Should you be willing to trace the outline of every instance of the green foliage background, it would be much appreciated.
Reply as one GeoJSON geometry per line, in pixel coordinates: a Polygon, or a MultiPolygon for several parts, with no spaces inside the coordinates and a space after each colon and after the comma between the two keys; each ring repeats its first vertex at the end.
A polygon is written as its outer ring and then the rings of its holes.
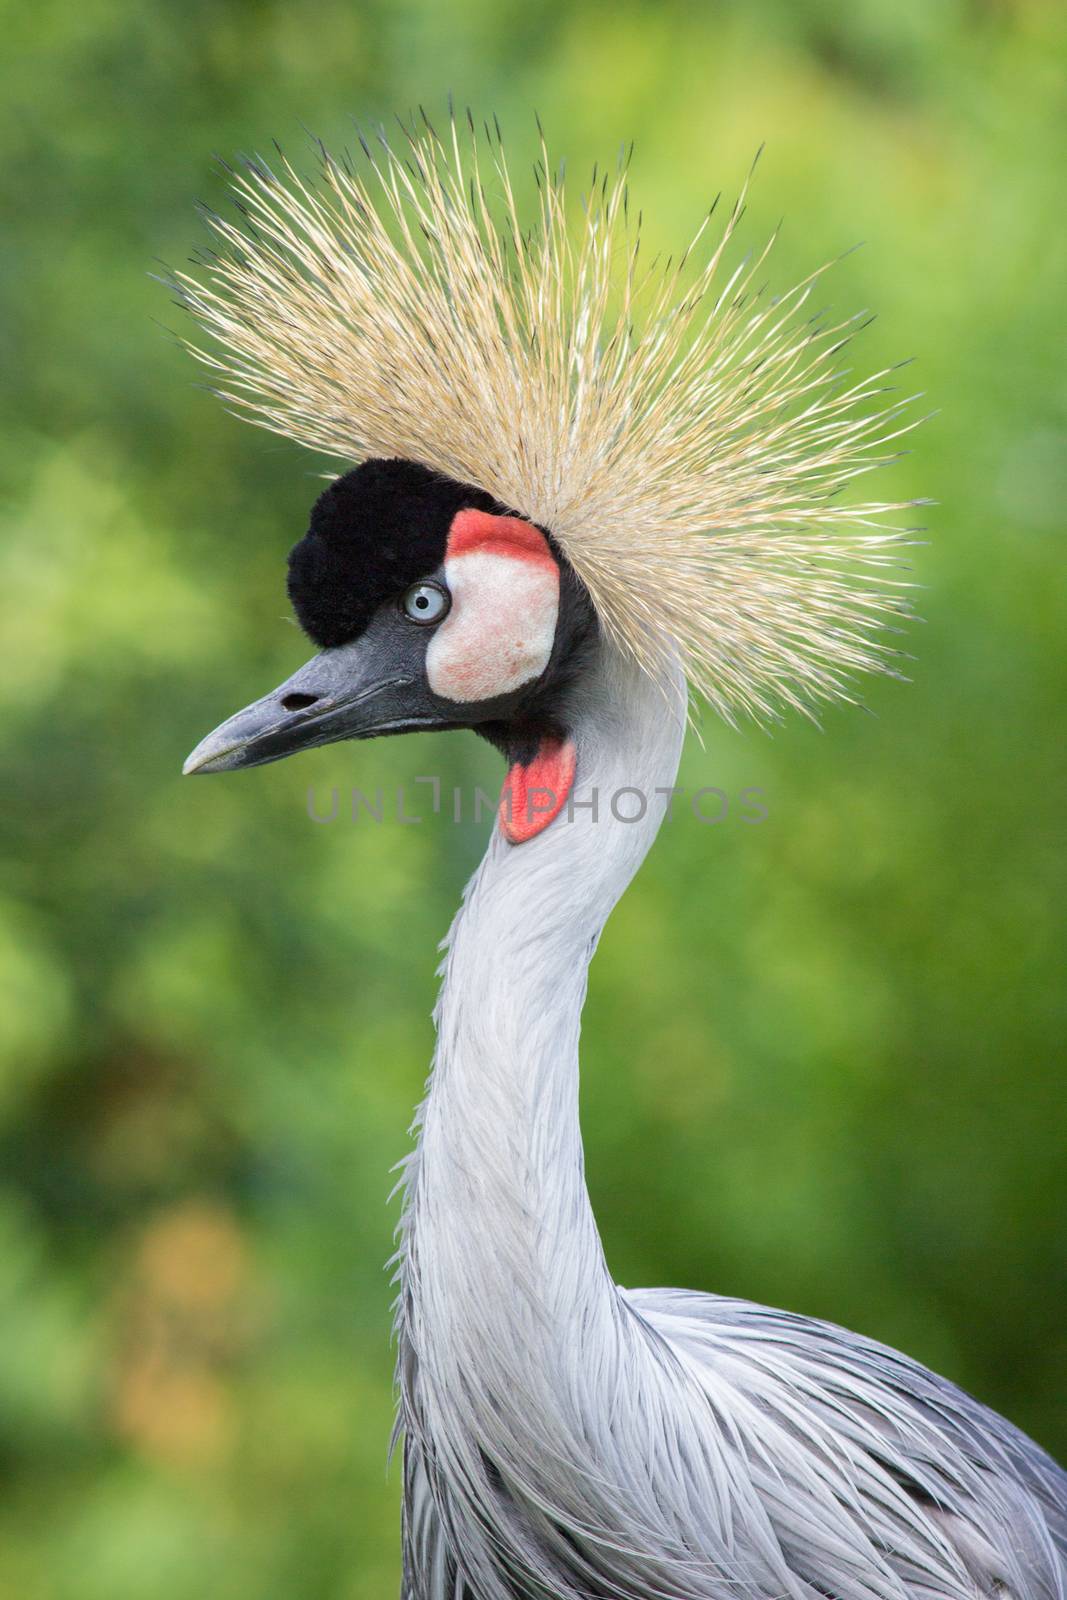
{"type": "Polygon", "coordinates": [[[719,186],[732,193],[766,139],[745,237],[754,244],[785,214],[771,275],[779,286],[862,238],[830,291],[841,307],[880,310],[858,353],[866,366],[918,353],[914,376],[940,410],[891,487],[936,497],[911,685],[874,683],[867,704],[768,736],[710,726],[688,753],[683,782],[765,790],[766,823],[672,824],[604,936],[585,1027],[584,1111],[590,1179],[612,1265],[623,1283],[688,1283],[820,1314],[908,1348],[1067,1454],[1067,1273],[1063,1003],[1064,421],[1062,189],[1067,29],[1055,0],[752,0],[748,3],[223,0],[151,7],[124,0],[5,0],[2,74],[0,742],[8,839],[0,900],[0,1472],[0,1594],[37,1600],[376,1599],[397,1589],[397,1473],[384,1467],[391,1408],[389,1184],[430,1053],[435,952],[486,826],[313,826],[304,810],[307,787],[395,785],[436,770],[450,783],[498,782],[494,756],[471,736],[330,749],[235,779],[181,784],[180,760],[208,727],[291,672],[308,650],[286,618],[282,566],[326,465],[226,417],[162,329],[180,321],[148,274],[156,257],[178,264],[202,238],[193,202],[225,203],[212,155],[349,137],[349,123],[456,97],[501,114],[517,165],[532,154],[535,106],[576,173],[636,138],[633,187],[655,245],[675,249],[719,186]]]}

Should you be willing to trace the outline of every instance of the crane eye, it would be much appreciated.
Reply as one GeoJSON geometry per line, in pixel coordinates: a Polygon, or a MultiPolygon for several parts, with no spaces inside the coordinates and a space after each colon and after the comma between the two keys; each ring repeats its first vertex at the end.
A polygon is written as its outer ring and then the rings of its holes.
{"type": "Polygon", "coordinates": [[[440,621],[447,613],[451,605],[451,597],[447,590],[436,583],[421,582],[414,585],[404,594],[401,604],[405,615],[411,620],[420,624],[431,624],[440,621]]]}

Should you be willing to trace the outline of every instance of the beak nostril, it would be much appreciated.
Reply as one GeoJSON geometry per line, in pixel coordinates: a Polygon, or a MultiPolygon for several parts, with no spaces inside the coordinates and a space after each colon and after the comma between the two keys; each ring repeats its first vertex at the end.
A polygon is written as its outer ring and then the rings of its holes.
{"type": "Polygon", "coordinates": [[[282,698],[281,705],[287,711],[296,711],[308,708],[313,705],[319,700],[320,696],[311,694],[297,693],[291,693],[282,698]]]}

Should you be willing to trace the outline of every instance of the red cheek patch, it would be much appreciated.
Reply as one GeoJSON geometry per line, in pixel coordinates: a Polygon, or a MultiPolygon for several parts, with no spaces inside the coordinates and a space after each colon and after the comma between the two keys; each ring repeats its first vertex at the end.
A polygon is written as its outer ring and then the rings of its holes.
{"type": "Polygon", "coordinates": [[[499,823],[501,831],[511,844],[522,844],[543,831],[560,813],[567,801],[574,781],[576,765],[576,751],[572,740],[544,737],[533,760],[528,763],[514,763],[505,778],[499,806],[499,823]]]}
{"type": "Polygon", "coordinates": [[[543,533],[533,525],[519,518],[496,515],[469,508],[456,513],[450,528],[446,552],[446,560],[468,554],[476,550],[486,550],[554,570],[557,566],[543,533]]]}
{"type": "Polygon", "coordinates": [[[549,662],[554,641],[559,602],[559,567],[542,532],[524,520],[467,509],[457,514],[450,529],[444,564],[445,579],[452,594],[453,607],[430,641],[426,661],[428,682],[435,693],[454,702],[469,703],[503,696],[538,678],[549,662]]]}

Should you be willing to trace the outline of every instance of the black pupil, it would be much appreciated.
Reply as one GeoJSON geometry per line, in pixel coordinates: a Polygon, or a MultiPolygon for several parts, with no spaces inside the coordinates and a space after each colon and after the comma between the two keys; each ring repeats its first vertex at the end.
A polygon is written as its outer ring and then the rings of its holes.
{"type": "Polygon", "coordinates": [[[429,604],[429,599],[427,595],[423,594],[419,594],[416,598],[416,606],[420,609],[426,609],[429,604]]]}

